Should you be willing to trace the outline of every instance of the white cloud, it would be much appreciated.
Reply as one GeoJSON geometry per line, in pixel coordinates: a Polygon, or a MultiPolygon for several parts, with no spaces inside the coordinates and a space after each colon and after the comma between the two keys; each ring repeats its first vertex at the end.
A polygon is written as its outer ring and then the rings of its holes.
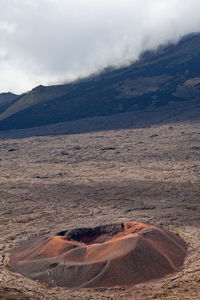
{"type": "Polygon", "coordinates": [[[4,31],[8,33],[13,33],[15,30],[15,24],[9,23],[5,21],[0,21],[0,32],[4,31]]]}
{"type": "Polygon", "coordinates": [[[200,20],[199,16],[200,6],[200,0],[80,0],[0,0],[0,91],[9,91],[22,92],[28,90],[39,84],[45,84],[69,80],[98,71],[107,66],[117,66],[129,63],[137,59],[141,52],[148,49],[155,49],[158,45],[172,41],[176,41],[185,34],[196,31],[200,31],[200,20]]]}

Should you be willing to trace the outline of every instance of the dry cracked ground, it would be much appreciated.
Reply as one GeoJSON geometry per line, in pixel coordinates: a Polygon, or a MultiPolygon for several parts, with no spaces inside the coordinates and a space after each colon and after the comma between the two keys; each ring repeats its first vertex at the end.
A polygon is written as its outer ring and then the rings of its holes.
{"type": "Polygon", "coordinates": [[[0,142],[0,299],[155,299],[200,299],[200,219],[199,215],[200,197],[200,122],[187,121],[183,122],[156,125],[145,128],[132,128],[120,130],[100,131],[82,134],[39,136],[25,137],[14,139],[2,135],[0,142]],[[176,273],[161,280],[139,285],[129,290],[125,288],[107,289],[92,289],[72,290],[61,288],[57,286],[50,287],[24,277],[9,270],[9,251],[23,240],[29,239],[42,233],[53,232],[84,226],[92,226],[124,221],[135,221],[151,223],[168,228],[186,240],[189,246],[189,252],[183,269],[176,273]]]}

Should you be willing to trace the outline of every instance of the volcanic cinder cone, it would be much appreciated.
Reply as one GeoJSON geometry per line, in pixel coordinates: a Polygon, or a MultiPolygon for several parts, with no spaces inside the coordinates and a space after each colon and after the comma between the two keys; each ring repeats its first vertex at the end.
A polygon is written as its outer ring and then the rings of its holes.
{"type": "Polygon", "coordinates": [[[18,272],[32,279],[36,279],[45,282],[67,287],[85,287],[89,288],[100,287],[130,286],[161,277],[179,270],[183,264],[187,251],[187,245],[181,238],[166,230],[155,226],[140,223],[131,222],[100,226],[95,228],[84,228],[61,232],[55,235],[44,236],[28,242],[13,250],[10,260],[10,266],[13,271],[18,272]]]}

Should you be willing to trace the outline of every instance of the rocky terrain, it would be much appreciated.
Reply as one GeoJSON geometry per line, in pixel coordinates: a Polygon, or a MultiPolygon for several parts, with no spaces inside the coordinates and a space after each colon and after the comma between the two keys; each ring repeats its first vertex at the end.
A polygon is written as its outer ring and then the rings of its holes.
{"type": "Polygon", "coordinates": [[[199,218],[200,200],[200,132],[199,111],[196,105],[194,109],[187,107],[183,112],[184,105],[178,108],[175,103],[171,103],[171,107],[160,108],[156,111],[139,114],[128,114],[114,117],[96,118],[94,124],[89,120],[85,120],[48,127],[17,131],[2,132],[0,136],[0,270],[0,284],[1,288],[0,299],[163,299],[199,299],[200,283],[200,222],[199,218]],[[22,242],[44,233],[54,232],[81,227],[94,227],[99,225],[130,221],[143,222],[165,227],[184,239],[188,245],[188,254],[184,266],[180,272],[162,279],[138,285],[131,289],[122,288],[70,289],[40,283],[13,272],[9,268],[9,261],[10,251],[22,242]],[[125,127],[117,128],[117,124],[123,123],[125,127]],[[82,128],[82,133],[78,133],[78,128],[82,128]],[[89,132],[92,123],[93,131],[89,132]],[[106,123],[109,130],[104,129],[106,123]]]}

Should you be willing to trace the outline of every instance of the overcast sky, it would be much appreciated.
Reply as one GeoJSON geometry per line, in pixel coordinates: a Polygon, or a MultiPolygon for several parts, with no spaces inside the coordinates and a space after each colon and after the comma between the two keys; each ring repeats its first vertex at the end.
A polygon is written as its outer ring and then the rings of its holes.
{"type": "Polygon", "coordinates": [[[54,83],[63,82],[87,75],[98,71],[108,66],[120,66],[135,61],[144,50],[155,48],[170,41],[176,41],[182,36],[187,33],[200,31],[200,0],[0,0],[0,92],[10,91],[20,93],[31,89],[35,86],[41,84],[45,85],[54,83]]]}

